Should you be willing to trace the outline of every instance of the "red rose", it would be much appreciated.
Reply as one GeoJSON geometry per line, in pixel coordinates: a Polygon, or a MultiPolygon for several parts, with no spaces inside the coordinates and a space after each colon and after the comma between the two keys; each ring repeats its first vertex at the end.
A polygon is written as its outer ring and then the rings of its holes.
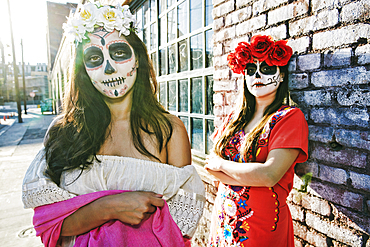
{"type": "Polygon", "coordinates": [[[245,66],[239,63],[237,58],[235,54],[236,53],[230,53],[227,58],[229,67],[231,68],[233,72],[238,74],[243,73],[244,75],[244,68],[245,66]]]}
{"type": "Polygon", "coordinates": [[[253,58],[249,44],[245,42],[240,42],[235,50],[236,51],[235,54],[238,60],[238,63],[242,65],[245,65],[253,62],[253,58]]]}
{"type": "Polygon", "coordinates": [[[261,61],[264,61],[266,58],[269,52],[273,46],[274,44],[273,38],[271,36],[263,35],[256,35],[251,38],[251,51],[253,56],[261,61]]]}
{"type": "Polygon", "coordinates": [[[293,53],[292,48],[286,45],[287,41],[283,40],[282,40],[275,42],[275,44],[266,58],[265,61],[269,66],[274,66],[272,65],[281,66],[285,66],[289,61],[293,53]]]}

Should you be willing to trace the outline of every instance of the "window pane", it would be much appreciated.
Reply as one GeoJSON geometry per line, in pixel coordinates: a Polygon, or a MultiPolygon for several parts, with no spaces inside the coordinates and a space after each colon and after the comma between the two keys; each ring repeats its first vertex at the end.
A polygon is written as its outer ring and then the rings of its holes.
{"type": "Polygon", "coordinates": [[[192,149],[194,149],[198,151],[203,152],[203,120],[201,119],[195,118],[191,118],[191,143],[192,149]]]}
{"type": "Polygon", "coordinates": [[[159,4],[159,14],[165,11],[166,9],[166,0],[158,0],[159,4]]]}
{"type": "Polygon", "coordinates": [[[192,78],[191,81],[191,112],[194,113],[198,113],[203,114],[203,106],[202,91],[203,93],[202,86],[202,78],[200,77],[196,78],[192,78]]]}
{"type": "Polygon", "coordinates": [[[159,100],[161,104],[165,109],[166,107],[166,82],[162,82],[160,83],[159,92],[160,100],[159,100]]]}
{"type": "Polygon", "coordinates": [[[149,23],[149,1],[145,1],[145,3],[143,5],[143,13],[144,17],[143,24],[144,26],[149,23]]]}
{"type": "Polygon", "coordinates": [[[156,9],[155,0],[150,0],[150,20],[153,21],[157,18],[156,11],[156,9]]]}
{"type": "Polygon", "coordinates": [[[137,23],[138,32],[138,34],[137,32],[139,38],[143,41],[143,30],[142,13],[142,7],[140,8],[136,11],[136,18],[138,25],[137,23]]]}
{"type": "Polygon", "coordinates": [[[213,147],[213,143],[210,137],[211,137],[211,136],[214,131],[214,121],[212,120],[206,120],[207,126],[206,124],[207,128],[207,141],[206,146],[207,144],[206,150],[207,152],[205,153],[210,154],[210,152],[213,147]]]}
{"type": "Polygon", "coordinates": [[[142,40],[144,44],[148,47],[148,43],[146,42],[148,42],[147,37],[148,39],[147,32],[147,28],[144,28],[142,34],[142,40]]]}
{"type": "Polygon", "coordinates": [[[207,26],[213,23],[212,12],[213,7],[212,0],[206,0],[205,18],[205,26],[207,26]]]}
{"type": "Polygon", "coordinates": [[[165,75],[166,73],[166,51],[167,50],[163,49],[158,52],[160,52],[159,55],[159,64],[160,68],[159,69],[160,75],[165,75]]]}
{"type": "Polygon", "coordinates": [[[179,80],[179,111],[182,112],[188,112],[188,80],[186,79],[182,79],[184,80],[179,80]]]}
{"type": "Polygon", "coordinates": [[[171,111],[176,111],[176,81],[169,81],[168,84],[168,110],[171,111]]]}
{"type": "Polygon", "coordinates": [[[177,1],[175,0],[167,0],[167,5],[168,7],[175,3],[177,1]]]}
{"type": "Polygon", "coordinates": [[[187,12],[187,0],[186,0],[178,6],[178,27],[178,37],[180,37],[183,35],[188,33],[188,29],[187,12]]]}
{"type": "Polygon", "coordinates": [[[197,29],[202,27],[202,1],[196,0],[190,0],[190,32],[192,32],[196,30],[197,29]]]}
{"type": "Polygon", "coordinates": [[[206,87],[207,93],[206,91],[207,100],[206,98],[207,104],[206,103],[207,111],[206,109],[207,115],[213,115],[213,107],[214,109],[213,100],[213,85],[214,79],[213,81],[213,76],[206,76],[206,87]]]}
{"type": "Polygon", "coordinates": [[[167,24],[165,16],[160,19],[160,46],[165,45],[167,41],[167,24]]]}
{"type": "Polygon", "coordinates": [[[179,116],[180,119],[184,124],[187,131],[188,133],[189,125],[189,121],[188,117],[183,116],[179,116]]]}
{"type": "Polygon", "coordinates": [[[169,74],[172,73],[176,73],[176,44],[172,44],[168,49],[168,66],[169,74]]]}
{"type": "Polygon", "coordinates": [[[191,58],[191,69],[198,69],[203,67],[203,49],[202,34],[197,34],[199,35],[192,36],[190,39],[191,58]]]}
{"type": "Polygon", "coordinates": [[[154,70],[155,70],[155,74],[158,75],[157,70],[157,53],[155,52],[151,54],[151,58],[154,70]]]}
{"type": "Polygon", "coordinates": [[[138,28],[140,31],[143,27],[143,15],[142,17],[143,13],[143,9],[141,6],[136,12],[136,17],[138,28]]]}
{"type": "Polygon", "coordinates": [[[155,23],[150,26],[150,49],[155,49],[157,46],[157,37],[156,26],[155,28],[156,23],[155,23]]]}
{"type": "Polygon", "coordinates": [[[179,63],[179,70],[180,72],[189,70],[188,69],[188,43],[187,39],[180,41],[178,44],[179,63]]]}
{"type": "Polygon", "coordinates": [[[209,30],[205,32],[206,46],[206,67],[213,67],[213,40],[212,38],[213,34],[213,30],[209,30]]]}
{"type": "Polygon", "coordinates": [[[174,9],[168,13],[168,41],[170,41],[176,38],[176,24],[175,13],[175,9],[174,9]]]}

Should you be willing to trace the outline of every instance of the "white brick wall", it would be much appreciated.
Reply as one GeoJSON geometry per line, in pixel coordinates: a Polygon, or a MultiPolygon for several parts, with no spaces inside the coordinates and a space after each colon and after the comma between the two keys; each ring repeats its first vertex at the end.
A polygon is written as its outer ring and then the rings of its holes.
{"type": "Polygon", "coordinates": [[[288,0],[260,0],[253,3],[253,11],[254,15],[257,15],[265,11],[275,8],[288,2],[288,0]]]}
{"type": "Polygon", "coordinates": [[[369,39],[370,37],[370,24],[356,24],[354,25],[346,26],[342,28],[338,29],[321,32],[313,35],[313,49],[319,49],[317,50],[333,47],[338,47],[349,44],[357,42],[360,38],[364,38],[369,39]]]}
{"type": "Polygon", "coordinates": [[[362,46],[361,46],[357,48],[355,52],[358,57],[358,63],[362,65],[365,64],[369,64],[370,62],[370,44],[362,46]]]}
{"type": "Polygon", "coordinates": [[[308,12],[309,8],[309,2],[308,0],[304,0],[299,2],[290,4],[279,8],[268,13],[268,25],[276,24],[276,23],[291,19],[305,14],[308,12]]]}
{"type": "Polygon", "coordinates": [[[359,2],[354,2],[347,5],[343,6],[340,17],[342,22],[352,22],[360,19],[365,20],[370,18],[370,1],[368,0],[363,0],[359,2]]]}
{"type": "Polygon", "coordinates": [[[260,15],[262,16],[255,17],[240,24],[236,25],[236,32],[237,36],[241,36],[246,34],[247,33],[252,32],[265,26],[266,24],[266,15],[260,15]]]}
{"type": "Polygon", "coordinates": [[[236,24],[244,21],[248,19],[252,16],[252,10],[251,6],[250,6],[238,10],[226,16],[225,22],[225,26],[235,25],[236,24]]]}
{"type": "Polygon", "coordinates": [[[303,18],[291,23],[290,26],[289,31],[290,29],[290,35],[293,36],[310,33],[308,32],[313,31],[315,31],[327,28],[334,26],[339,23],[339,11],[336,9],[332,10],[328,10],[322,11],[316,15],[303,18]]]}

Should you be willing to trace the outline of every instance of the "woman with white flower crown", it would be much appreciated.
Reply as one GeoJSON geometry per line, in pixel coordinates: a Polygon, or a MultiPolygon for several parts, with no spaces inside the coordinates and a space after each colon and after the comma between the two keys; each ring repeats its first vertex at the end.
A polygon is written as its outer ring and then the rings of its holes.
{"type": "Polygon", "coordinates": [[[198,222],[202,214],[204,203],[204,186],[191,163],[190,146],[186,130],[181,120],[165,111],[156,100],[156,78],[144,44],[140,40],[135,33],[135,21],[127,6],[103,6],[98,3],[86,3],[64,26],[66,37],[73,37],[76,45],[75,58],[71,67],[68,89],[65,93],[62,116],[55,119],[49,128],[44,141],[44,147],[38,154],[28,169],[24,179],[22,199],[26,208],[34,208],[34,228],[46,246],[190,246],[190,239],[194,233],[198,222]]]}
{"type": "Polygon", "coordinates": [[[226,120],[222,126],[218,128],[214,135],[215,144],[213,154],[208,157],[206,168],[215,178],[219,183],[217,196],[215,200],[210,233],[209,246],[274,247],[294,247],[293,224],[286,199],[293,186],[294,164],[306,161],[308,153],[308,126],[302,111],[295,107],[283,103],[288,96],[287,66],[292,54],[292,48],[286,45],[287,41],[274,41],[271,36],[261,35],[256,35],[251,38],[250,43],[240,42],[234,52],[228,55],[229,66],[235,74],[244,74],[243,89],[240,102],[226,120]]]}

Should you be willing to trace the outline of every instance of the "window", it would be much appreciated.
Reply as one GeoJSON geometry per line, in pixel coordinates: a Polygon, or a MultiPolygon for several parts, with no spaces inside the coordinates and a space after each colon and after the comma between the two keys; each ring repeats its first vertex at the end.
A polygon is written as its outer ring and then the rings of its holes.
{"type": "Polygon", "coordinates": [[[156,72],[159,88],[158,94],[159,100],[164,108],[181,119],[187,129],[191,144],[193,155],[204,157],[212,147],[210,136],[214,130],[213,101],[213,43],[212,39],[213,33],[212,27],[213,23],[212,14],[212,0],[148,0],[144,1],[133,1],[130,6],[136,6],[133,11],[141,23],[139,27],[142,32],[139,36],[147,46],[149,54],[156,72]]]}

